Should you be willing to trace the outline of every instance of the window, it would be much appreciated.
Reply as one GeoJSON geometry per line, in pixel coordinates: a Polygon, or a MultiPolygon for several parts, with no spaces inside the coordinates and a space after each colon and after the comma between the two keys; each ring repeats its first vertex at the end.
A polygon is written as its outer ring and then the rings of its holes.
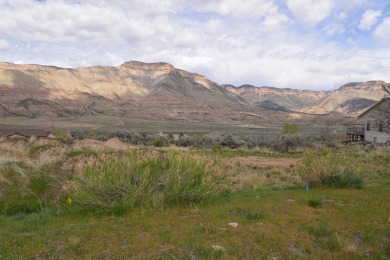
{"type": "Polygon", "coordinates": [[[381,121],[379,123],[379,132],[383,132],[384,127],[384,123],[385,122],[381,121]]]}
{"type": "Polygon", "coordinates": [[[371,126],[369,121],[368,123],[367,121],[366,131],[370,131],[371,126]]]}

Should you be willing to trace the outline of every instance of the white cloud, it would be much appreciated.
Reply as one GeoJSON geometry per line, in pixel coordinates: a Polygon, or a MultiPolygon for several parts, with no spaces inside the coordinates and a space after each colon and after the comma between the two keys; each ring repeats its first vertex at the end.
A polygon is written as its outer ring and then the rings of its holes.
{"type": "MultiPolygon", "coordinates": [[[[329,86],[337,86],[350,81],[381,79],[390,81],[388,72],[390,51],[382,48],[372,52],[360,48],[359,29],[352,33],[349,25],[358,23],[361,17],[355,15],[363,8],[368,9],[373,7],[365,5],[365,0],[287,0],[287,7],[300,23],[294,22],[289,11],[281,8],[280,0],[199,0],[195,1],[179,0],[110,0],[49,0],[39,3],[33,0],[0,0],[0,56],[2,60],[44,64],[68,67],[100,65],[109,65],[116,66],[131,59],[149,62],[165,61],[171,63],[176,67],[204,75],[214,81],[221,83],[264,85],[311,89],[323,89],[329,86]],[[377,60],[372,56],[386,58],[377,60]],[[333,36],[330,43],[328,36],[333,36]]],[[[389,39],[390,18],[386,18],[376,29],[374,34],[379,39],[389,39]]]]}
{"type": "Polygon", "coordinates": [[[107,66],[116,66],[124,62],[123,58],[120,57],[114,54],[108,52],[104,53],[100,53],[97,51],[88,51],[90,52],[80,53],[75,53],[70,55],[67,59],[65,65],[63,61],[55,61],[51,62],[51,65],[54,65],[68,67],[86,67],[93,66],[99,64],[104,64],[107,66]]]}
{"type": "Polygon", "coordinates": [[[382,14],[382,11],[380,10],[376,10],[368,9],[370,10],[366,10],[362,16],[361,21],[360,19],[359,29],[364,30],[369,30],[377,23],[378,19],[382,14]]]}
{"type": "Polygon", "coordinates": [[[378,25],[375,30],[374,35],[380,38],[390,40],[390,17],[388,17],[384,19],[381,24],[378,25]]]}
{"type": "Polygon", "coordinates": [[[349,10],[356,8],[361,6],[369,1],[373,1],[371,0],[337,0],[337,4],[341,7],[346,9],[349,10]]]}
{"type": "Polygon", "coordinates": [[[348,19],[348,14],[345,12],[341,12],[337,14],[337,19],[342,20],[346,19],[347,17],[348,19]]]}
{"type": "Polygon", "coordinates": [[[331,13],[334,7],[334,0],[320,0],[322,1],[314,0],[287,0],[287,6],[297,19],[310,26],[314,26],[328,17],[331,13]]]}
{"type": "Polygon", "coordinates": [[[327,36],[340,35],[346,32],[345,28],[340,24],[338,23],[332,23],[327,25],[323,28],[323,31],[325,31],[327,36]]]}
{"type": "Polygon", "coordinates": [[[255,17],[266,16],[273,15],[279,13],[279,9],[273,0],[248,0],[244,1],[238,0],[220,0],[222,1],[212,0],[207,1],[203,0],[193,1],[193,3],[187,3],[190,1],[182,0],[177,2],[181,2],[182,8],[187,7],[185,8],[191,7],[199,11],[203,11],[214,12],[221,15],[225,15],[241,19],[249,19],[255,17]]]}
{"type": "Polygon", "coordinates": [[[0,39],[0,49],[7,49],[11,46],[10,45],[6,40],[0,39]]]}

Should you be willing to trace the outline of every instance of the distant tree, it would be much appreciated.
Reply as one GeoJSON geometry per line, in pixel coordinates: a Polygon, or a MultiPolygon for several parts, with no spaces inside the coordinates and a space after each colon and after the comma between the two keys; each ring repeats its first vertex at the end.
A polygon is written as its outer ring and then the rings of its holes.
{"type": "Polygon", "coordinates": [[[91,138],[95,138],[97,135],[97,133],[92,131],[88,133],[88,136],[91,138]]]}
{"type": "Polygon", "coordinates": [[[299,129],[299,125],[296,123],[284,123],[283,126],[282,130],[283,134],[294,134],[298,133],[299,129]]]}

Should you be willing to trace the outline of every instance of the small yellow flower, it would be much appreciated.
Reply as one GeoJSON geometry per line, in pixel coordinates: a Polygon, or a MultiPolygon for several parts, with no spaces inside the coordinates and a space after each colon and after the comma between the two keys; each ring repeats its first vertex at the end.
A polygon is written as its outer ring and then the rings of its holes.
{"type": "Polygon", "coordinates": [[[66,204],[70,205],[72,203],[72,199],[68,197],[66,201],[66,204]]]}

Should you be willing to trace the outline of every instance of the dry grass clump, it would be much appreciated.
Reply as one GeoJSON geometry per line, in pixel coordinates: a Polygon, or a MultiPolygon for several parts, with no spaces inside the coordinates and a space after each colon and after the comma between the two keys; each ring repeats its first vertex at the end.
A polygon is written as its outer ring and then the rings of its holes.
{"type": "Polygon", "coordinates": [[[118,158],[113,157],[92,166],[85,167],[83,172],[72,184],[69,191],[69,197],[75,207],[83,209],[90,209],[117,214],[121,214],[131,208],[139,206],[162,208],[172,205],[185,205],[203,202],[210,199],[220,191],[222,179],[216,168],[211,166],[206,160],[199,160],[189,153],[170,151],[155,156],[151,156],[142,151],[134,151],[129,154],[118,158]]]}
{"type": "Polygon", "coordinates": [[[341,188],[346,188],[350,187],[355,188],[361,188],[363,184],[363,180],[356,172],[351,161],[347,157],[340,153],[336,152],[331,149],[322,149],[324,150],[317,151],[309,150],[305,153],[297,167],[297,171],[302,178],[307,184],[315,186],[331,186],[341,188]]]}

